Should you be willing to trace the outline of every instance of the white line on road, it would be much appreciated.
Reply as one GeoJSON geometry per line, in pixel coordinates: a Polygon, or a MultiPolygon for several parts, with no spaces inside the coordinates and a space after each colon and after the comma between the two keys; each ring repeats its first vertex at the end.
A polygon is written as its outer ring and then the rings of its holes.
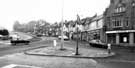
{"type": "Polygon", "coordinates": [[[135,61],[127,60],[117,60],[111,59],[113,60],[108,60],[104,62],[117,62],[128,63],[135,63],[135,61]]]}
{"type": "Polygon", "coordinates": [[[1,68],[12,68],[18,66],[14,64],[12,64],[8,65],[1,68]]]}
{"type": "Polygon", "coordinates": [[[40,67],[30,66],[26,65],[22,65],[14,64],[9,64],[11,65],[7,65],[3,67],[0,68],[10,68],[21,67],[26,68],[24,67],[29,68],[42,68],[40,67]]]}

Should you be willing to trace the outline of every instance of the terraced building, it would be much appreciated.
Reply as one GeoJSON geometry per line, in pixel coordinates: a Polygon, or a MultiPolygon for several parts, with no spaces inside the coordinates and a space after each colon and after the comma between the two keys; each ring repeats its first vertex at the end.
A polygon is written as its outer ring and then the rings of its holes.
{"type": "Polygon", "coordinates": [[[108,8],[107,7],[104,13],[104,17],[105,27],[104,25],[106,32],[106,42],[109,43],[123,45],[128,46],[126,45],[130,46],[128,45],[134,45],[135,43],[135,0],[110,0],[110,4],[108,8]]]}

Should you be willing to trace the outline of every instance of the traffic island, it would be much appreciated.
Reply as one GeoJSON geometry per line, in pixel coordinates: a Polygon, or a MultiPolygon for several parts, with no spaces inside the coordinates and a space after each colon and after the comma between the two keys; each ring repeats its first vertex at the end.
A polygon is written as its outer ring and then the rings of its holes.
{"type": "Polygon", "coordinates": [[[26,50],[24,53],[28,55],[44,56],[50,56],[61,57],[65,57],[80,58],[104,58],[112,56],[116,55],[115,54],[114,52],[108,53],[108,51],[107,50],[97,49],[93,49],[79,48],[79,55],[76,55],[75,52],[75,48],[67,47],[63,47],[66,49],[64,50],[60,50],[60,46],[55,47],[51,46],[46,46],[48,47],[41,47],[40,49],[40,47],[32,49],[26,50]]]}

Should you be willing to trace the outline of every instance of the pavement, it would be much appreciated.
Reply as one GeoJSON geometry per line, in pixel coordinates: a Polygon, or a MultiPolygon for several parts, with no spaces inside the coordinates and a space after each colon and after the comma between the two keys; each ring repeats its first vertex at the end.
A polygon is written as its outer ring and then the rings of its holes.
{"type": "MultiPolygon", "coordinates": [[[[87,48],[89,49],[85,48],[79,48],[78,52],[79,50],[79,55],[75,55],[76,49],[72,47],[67,46],[64,46],[64,50],[60,50],[60,46],[61,48],[60,43],[58,43],[57,46],[44,46],[32,49],[26,50],[24,53],[28,55],[32,55],[43,56],[49,56],[62,57],[66,57],[81,58],[104,58],[112,56],[116,55],[115,54],[114,52],[108,53],[108,51],[104,49],[99,49],[87,48]]],[[[72,44],[70,44],[70,46],[74,45],[72,44]]],[[[66,45],[68,45],[67,43],[66,45]]]]}

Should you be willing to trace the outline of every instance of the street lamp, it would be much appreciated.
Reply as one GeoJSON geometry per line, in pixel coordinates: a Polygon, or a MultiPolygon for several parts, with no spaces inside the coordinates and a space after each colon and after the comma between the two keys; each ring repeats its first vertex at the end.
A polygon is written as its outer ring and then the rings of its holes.
{"type": "Polygon", "coordinates": [[[77,34],[77,40],[76,51],[75,55],[79,55],[78,49],[79,49],[78,45],[79,33],[79,26],[80,25],[76,24],[77,34]]]}
{"type": "Polygon", "coordinates": [[[61,46],[60,50],[64,50],[64,45],[63,32],[63,12],[64,4],[64,0],[62,0],[62,8],[61,9],[62,13],[62,17],[61,28],[62,26],[61,33],[61,38],[62,36],[61,41],[61,46]]]}
{"type": "Polygon", "coordinates": [[[76,51],[75,55],[80,55],[78,51],[79,49],[78,42],[79,44],[78,40],[79,42],[79,23],[81,23],[81,21],[79,15],[77,13],[77,20],[76,24],[77,34],[77,40],[76,51]]]}

